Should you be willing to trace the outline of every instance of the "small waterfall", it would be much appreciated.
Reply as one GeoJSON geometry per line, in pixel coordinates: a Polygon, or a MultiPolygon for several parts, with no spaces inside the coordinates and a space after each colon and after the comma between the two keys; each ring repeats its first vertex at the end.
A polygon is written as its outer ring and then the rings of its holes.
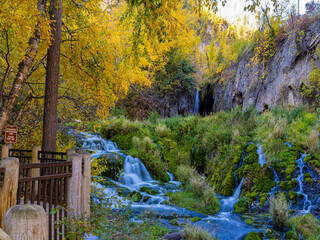
{"type": "Polygon", "coordinates": [[[119,182],[123,182],[124,184],[129,186],[139,184],[143,182],[147,182],[153,180],[149,173],[143,164],[138,158],[134,158],[131,156],[126,156],[124,164],[124,172],[120,175],[119,180],[119,182]]]}
{"type": "Polygon", "coordinates": [[[262,146],[263,145],[257,145],[258,149],[257,150],[258,158],[258,162],[262,168],[263,164],[264,165],[265,162],[266,164],[265,155],[263,151],[262,146]]]}
{"type": "Polygon", "coordinates": [[[196,114],[200,113],[199,112],[199,107],[200,103],[199,96],[199,91],[197,88],[194,101],[193,113],[196,114]]]}
{"type": "Polygon", "coordinates": [[[233,207],[234,205],[238,200],[241,193],[242,184],[243,184],[244,179],[243,177],[239,185],[231,197],[227,198],[221,200],[221,212],[231,212],[235,209],[233,207]]]}
{"type": "Polygon", "coordinates": [[[312,175],[313,175],[308,168],[305,162],[304,163],[305,156],[308,154],[302,154],[301,152],[301,157],[295,161],[298,165],[299,169],[299,174],[296,179],[297,180],[299,185],[299,190],[296,192],[304,196],[303,203],[303,207],[302,211],[308,213],[311,211],[312,207],[311,201],[308,199],[308,195],[305,193],[304,192],[304,182],[303,184],[304,178],[304,169],[305,169],[312,175]]]}
{"type": "Polygon", "coordinates": [[[173,174],[167,171],[168,176],[169,174],[170,180],[171,181],[175,180],[174,179],[174,178],[173,174]]]}

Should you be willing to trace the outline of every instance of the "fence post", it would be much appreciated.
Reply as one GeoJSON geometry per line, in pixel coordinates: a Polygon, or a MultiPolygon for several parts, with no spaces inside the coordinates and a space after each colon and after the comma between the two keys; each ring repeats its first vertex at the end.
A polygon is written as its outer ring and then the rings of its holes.
{"type": "Polygon", "coordinates": [[[75,216],[79,216],[81,213],[81,191],[82,185],[81,187],[82,167],[82,156],[79,154],[76,153],[68,155],[68,161],[72,161],[72,177],[68,180],[67,193],[67,199],[68,203],[70,206],[74,211],[75,216]]]}
{"type": "Polygon", "coordinates": [[[90,215],[90,192],[91,172],[91,154],[90,154],[86,152],[81,154],[82,156],[83,165],[82,180],[82,192],[81,205],[82,213],[84,213],[85,212],[87,217],[91,216],[90,215]]]}
{"type": "Polygon", "coordinates": [[[6,234],[0,227],[0,239],[3,240],[12,240],[8,234],[6,234]]]}
{"type": "Polygon", "coordinates": [[[19,240],[23,239],[30,240],[48,240],[48,225],[47,218],[45,210],[41,206],[37,205],[29,204],[25,204],[21,205],[17,205],[10,208],[7,213],[5,218],[4,225],[4,231],[14,240],[19,240]]]}
{"type": "Polygon", "coordinates": [[[68,155],[66,156],[76,153],[76,150],[74,149],[67,149],[66,154],[68,155]]]}
{"type": "Polygon", "coordinates": [[[0,227],[3,228],[3,223],[5,216],[6,213],[9,208],[15,205],[16,205],[17,191],[18,186],[19,170],[19,162],[18,158],[9,157],[7,158],[2,159],[1,163],[1,167],[5,168],[5,170],[4,183],[2,188],[0,188],[0,227]]]}
{"type": "MultiPolygon", "coordinates": [[[[41,147],[39,146],[34,146],[32,150],[32,156],[31,163],[40,163],[38,156],[39,151],[41,151],[41,147]]],[[[36,177],[40,176],[40,168],[33,168],[31,171],[31,177],[36,177]]],[[[35,184],[35,188],[34,190],[37,196],[38,190],[38,181],[36,181],[35,184]]]]}
{"type": "Polygon", "coordinates": [[[10,144],[5,144],[3,145],[2,146],[1,159],[3,159],[9,157],[9,151],[12,147],[12,145],[10,144]]]}

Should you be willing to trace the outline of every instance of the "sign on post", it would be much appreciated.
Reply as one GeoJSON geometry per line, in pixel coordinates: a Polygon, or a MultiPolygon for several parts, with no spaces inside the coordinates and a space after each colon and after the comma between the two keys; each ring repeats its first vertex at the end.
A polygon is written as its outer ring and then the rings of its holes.
{"type": "Polygon", "coordinates": [[[18,130],[17,126],[13,125],[7,125],[5,128],[5,143],[17,143],[17,140],[18,130]]]}

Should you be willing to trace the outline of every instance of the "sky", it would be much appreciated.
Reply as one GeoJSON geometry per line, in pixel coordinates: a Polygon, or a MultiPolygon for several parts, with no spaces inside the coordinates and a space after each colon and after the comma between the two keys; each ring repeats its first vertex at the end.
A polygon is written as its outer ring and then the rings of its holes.
{"type": "MultiPolygon", "coordinates": [[[[230,22],[234,22],[237,18],[238,17],[243,17],[245,13],[246,14],[249,15],[250,23],[254,24],[254,16],[253,14],[248,12],[244,12],[243,9],[245,5],[246,0],[227,0],[227,4],[223,7],[219,7],[219,11],[218,11],[226,20],[230,22]]],[[[299,0],[300,12],[302,15],[305,11],[305,4],[311,1],[312,0],[299,0]]],[[[294,4],[296,5],[298,4],[298,0],[290,0],[290,4],[294,4]]],[[[264,2],[264,0],[261,1],[264,2]]]]}

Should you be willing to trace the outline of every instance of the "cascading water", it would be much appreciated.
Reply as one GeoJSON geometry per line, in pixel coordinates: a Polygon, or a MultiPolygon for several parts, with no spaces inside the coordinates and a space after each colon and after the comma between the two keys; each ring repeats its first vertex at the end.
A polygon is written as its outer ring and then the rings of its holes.
{"type": "Polygon", "coordinates": [[[299,173],[296,179],[298,182],[299,189],[297,192],[298,195],[303,195],[303,203],[302,212],[309,213],[313,207],[311,202],[308,197],[308,196],[304,191],[304,170],[309,173],[310,173],[313,178],[313,174],[307,166],[304,160],[307,154],[302,154],[301,152],[301,156],[300,158],[296,160],[296,162],[299,168],[299,173]]]}
{"type": "Polygon", "coordinates": [[[241,193],[242,184],[243,184],[244,179],[243,177],[239,185],[231,197],[227,198],[221,200],[221,211],[224,212],[231,212],[235,209],[233,207],[234,205],[238,200],[241,193]]]}
{"type": "Polygon", "coordinates": [[[198,114],[199,112],[199,107],[200,103],[199,96],[199,90],[197,89],[196,91],[194,103],[193,112],[194,114],[198,114]]]}
{"type": "Polygon", "coordinates": [[[140,184],[143,182],[149,182],[153,181],[153,180],[149,173],[143,164],[138,158],[134,158],[131,156],[126,156],[124,163],[123,173],[121,174],[119,178],[119,182],[129,186],[140,184]]]}
{"type": "Polygon", "coordinates": [[[266,163],[265,156],[264,151],[263,153],[262,145],[257,145],[258,149],[257,147],[258,160],[258,164],[259,163],[261,167],[266,163]]]}
{"type": "MultiPolygon", "coordinates": [[[[242,239],[247,233],[258,230],[256,228],[247,224],[236,214],[232,214],[233,206],[237,201],[241,193],[241,189],[243,182],[243,178],[232,196],[221,201],[222,205],[222,212],[214,216],[207,216],[176,206],[169,206],[164,204],[168,197],[164,196],[165,193],[171,191],[178,191],[177,186],[181,183],[174,181],[174,177],[171,173],[167,172],[170,178],[170,182],[164,184],[154,181],[145,167],[138,158],[134,158],[123,153],[121,151],[116,144],[110,141],[106,140],[95,134],[82,134],[83,142],[83,147],[95,152],[92,155],[92,159],[108,154],[116,154],[122,157],[124,161],[123,171],[120,176],[118,181],[108,180],[111,184],[104,191],[107,197],[111,197],[114,198],[117,193],[117,189],[120,188],[133,193],[135,191],[140,192],[143,196],[140,202],[136,202],[132,204],[133,209],[132,210],[134,215],[140,215],[144,209],[152,209],[162,216],[167,216],[168,219],[173,215],[190,216],[194,217],[197,216],[202,218],[201,224],[210,231],[214,228],[214,233],[217,238],[223,240],[235,240],[242,239]],[[158,191],[157,194],[152,195],[145,192],[139,191],[144,186],[158,191]]],[[[163,217],[164,221],[170,222],[165,217],[163,217]]],[[[100,184],[95,185],[97,186],[104,187],[100,184]]]]}

